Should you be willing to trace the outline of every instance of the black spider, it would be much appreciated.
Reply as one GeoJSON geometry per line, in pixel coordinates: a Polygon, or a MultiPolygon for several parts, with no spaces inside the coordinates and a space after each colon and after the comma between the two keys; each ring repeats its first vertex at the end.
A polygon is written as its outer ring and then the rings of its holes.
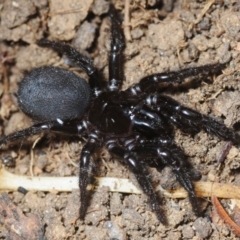
{"type": "Polygon", "coordinates": [[[89,84],[83,79],[71,72],[60,68],[47,66],[35,69],[26,75],[20,84],[17,96],[19,105],[22,111],[34,120],[35,124],[29,128],[16,132],[0,139],[0,146],[41,133],[53,132],[74,135],[88,139],[82,150],[80,161],[79,185],[80,191],[80,219],[84,218],[87,207],[88,193],[86,189],[91,180],[93,166],[92,157],[97,150],[105,146],[111,154],[117,155],[120,162],[128,167],[135,175],[137,180],[143,191],[148,197],[152,208],[160,222],[166,225],[167,221],[164,212],[160,205],[160,198],[154,191],[147,166],[155,167],[160,169],[164,166],[169,166],[182,186],[187,190],[194,212],[199,214],[199,206],[194,189],[193,181],[199,180],[200,175],[191,165],[183,151],[175,144],[173,126],[180,128],[184,132],[195,134],[202,129],[224,140],[231,141],[236,145],[240,143],[240,136],[231,129],[209,117],[189,108],[185,107],[170,97],[159,93],[159,83],[181,83],[185,78],[204,74],[217,73],[224,68],[226,64],[217,64],[185,69],[176,72],[158,73],[142,78],[138,83],[130,87],[126,91],[121,91],[123,80],[123,60],[124,38],[117,16],[116,11],[112,5],[110,9],[111,31],[111,48],[109,56],[109,82],[102,80],[98,71],[93,65],[91,60],[66,44],[44,40],[38,42],[39,46],[51,48],[65,55],[76,65],[83,69],[89,77],[89,84]]]}

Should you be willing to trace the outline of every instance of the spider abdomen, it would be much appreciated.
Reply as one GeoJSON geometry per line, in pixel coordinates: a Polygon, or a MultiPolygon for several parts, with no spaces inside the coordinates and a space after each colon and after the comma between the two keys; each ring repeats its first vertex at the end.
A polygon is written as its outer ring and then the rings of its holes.
{"type": "Polygon", "coordinates": [[[22,111],[36,122],[54,120],[58,119],[65,120],[69,120],[82,117],[85,113],[90,101],[91,95],[91,91],[89,86],[86,81],[75,74],[61,68],[45,66],[47,67],[43,67],[37,68],[27,74],[19,85],[18,96],[18,104],[22,111]]]}

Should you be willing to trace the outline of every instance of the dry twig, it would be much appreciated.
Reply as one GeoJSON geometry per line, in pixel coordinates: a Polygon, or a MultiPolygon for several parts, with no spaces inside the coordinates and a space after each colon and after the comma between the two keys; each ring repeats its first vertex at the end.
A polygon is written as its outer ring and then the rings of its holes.
{"type": "Polygon", "coordinates": [[[240,227],[232,220],[224,209],[219,201],[216,196],[212,196],[212,202],[216,210],[219,215],[224,221],[226,224],[231,230],[231,231],[239,237],[240,237],[240,227]]]}

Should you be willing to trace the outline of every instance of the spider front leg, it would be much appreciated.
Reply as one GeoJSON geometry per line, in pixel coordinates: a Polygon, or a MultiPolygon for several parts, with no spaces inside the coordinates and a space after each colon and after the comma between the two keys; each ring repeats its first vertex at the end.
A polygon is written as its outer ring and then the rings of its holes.
{"type": "Polygon", "coordinates": [[[184,168],[188,169],[188,173],[192,180],[199,180],[200,175],[196,173],[196,172],[191,165],[187,160],[187,156],[183,152],[174,142],[173,128],[166,117],[160,114],[159,113],[163,110],[161,105],[152,109],[150,103],[149,96],[146,102],[150,105],[140,105],[135,114],[133,119],[134,123],[134,127],[137,131],[142,133],[145,137],[148,136],[148,138],[140,140],[142,137],[138,137],[139,140],[132,140],[133,144],[126,145],[129,151],[136,151],[137,154],[140,154],[140,157],[144,159],[147,157],[150,157],[150,164],[152,167],[161,168],[162,164],[169,165],[167,162],[157,160],[159,157],[157,153],[158,146],[164,146],[164,148],[168,147],[168,152],[174,151],[177,157],[176,161],[181,162],[182,166],[184,163],[184,168]]]}
{"type": "MultiPolygon", "coordinates": [[[[200,174],[196,173],[191,165],[187,160],[186,156],[180,148],[176,146],[172,139],[172,129],[168,122],[166,117],[160,114],[162,110],[162,106],[155,107],[155,109],[150,108],[150,106],[142,105],[136,112],[134,118],[134,127],[145,136],[147,136],[146,133],[148,129],[151,133],[148,137],[148,139],[144,139],[134,145],[130,146],[128,150],[135,153],[141,159],[147,164],[159,168],[162,164],[171,168],[177,179],[180,183],[186,190],[188,192],[189,198],[193,208],[194,212],[199,215],[199,207],[197,203],[197,199],[194,188],[193,180],[199,180],[200,174]],[[146,161],[150,159],[149,163],[146,161]]],[[[149,98],[147,102],[149,105],[149,98]]]]}
{"type": "Polygon", "coordinates": [[[168,96],[156,94],[154,94],[145,99],[148,106],[157,111],[158,111],[160,115],[167,119],[182,130],[182,131],[194,134],[198,133],[202,129],[211,134],[213,134],[223,140],[227,141],[231,141],[233,144],[238,145],[240,144],[240,135],[232,129],[228,128],[223,124],[213,119],[190,108],[184,106],[168,96]]]}
{"type": "Polygon", "coordinates": [[[180,184],[183,186],[188,193],[189,199],[191,203],[194,212],[198,215],[200,215],[200,212],[198,203],[194,188],[193,181],[197,181],[201,179],[201,174],[195,170],[192,166],[188,161],[187,156],[183,152],[172,140],[168,139],[168,135],[167,137],[162,136],[150,140],[148,139],[142,140],[134,146],[131,147],[131,152],[133,152],[148,165],[152,167],[156,167],[158,169],[162,168],[162,165],[170,167],[175,175],[180,184]]]}
{"type": "Polygon", "coordinates": [[[165,225],[167,225],[167,220],[164,211],[161,207],[160,204],[160,200],[158,196],[154,191],[151,180],[150,179],[150,175],[146,165],[145,165],[144,161],[141,160],[137,158],[135,154],[131,153],[131,151],[128,151],[119,146],[115,140],[114,139],[112,140],[108,140],[107,144],[106,144],[109,151],[111,153],[123,159],[123,164],[127,165],[129,169],[133,172],[139,184],[143,191],[148,197],[152,209],[156,214],[159,221],[165,225]]]}
{"type": "Polygon", "coordinates": [[[157,86],[161,83],[182,83],[184,79],[188,78],[189,77],[195,77],[199,75],[205,75],[210,73],[215,74],[213,73],[217,73],[226,67],[226,63],[221,64],[219,63],[217,64],[211,64],[198,67],[194,67],[181,70],[163,73],[158,73],[147,76],[143,78],[136,84],[130,87],[126,90],[127,93],[131,95],[136,95],[140,96],[142,94],[149,93],[147,92],[156,91],[159,87],[157,86]]]}
{"type": "Polygon", "coordinates": [[[156,151],[160,161],[164,164],[170,167],[175,175],[180,184],[183,186],[188,193],[188,196],[192,206],[193,210],[194,211],[196,215],[200,215],[200,211],[198,202],[195,191],[193,181],[191,180],[200,180],[197,178],[201,175],[196,175],[196,173],[193,174],[193,172],[186,158],[180,149],[174,144],[164,145],[166,144],[158,144],[160,145],[156,146],[156,151]]]}

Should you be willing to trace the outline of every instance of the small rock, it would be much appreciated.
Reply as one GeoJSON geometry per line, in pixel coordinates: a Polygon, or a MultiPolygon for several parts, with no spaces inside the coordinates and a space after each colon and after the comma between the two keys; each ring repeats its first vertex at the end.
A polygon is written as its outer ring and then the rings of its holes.
{"type": "Polygon", "coordinates": [[[211,223],[205,218],[198,218],[193,224],[193,226],[199,236],[204,239],[208,237],[209,237],[212,232],[212,230],[211,223]]]}

